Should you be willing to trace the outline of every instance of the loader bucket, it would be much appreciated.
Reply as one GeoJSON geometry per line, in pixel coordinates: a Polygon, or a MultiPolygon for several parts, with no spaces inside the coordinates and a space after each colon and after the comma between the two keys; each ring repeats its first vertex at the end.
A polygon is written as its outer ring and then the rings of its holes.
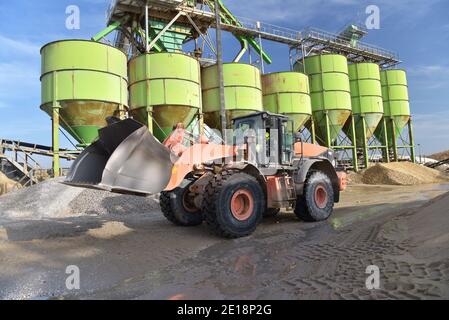
{"type": "Polygon", "coordinates": [[[99,139],[84,150],[72,166],[66,178],[65,183],[70,185],[96,188],[120,193],[141,194],[149,195],[163,191],[169,182],[176,157],[149,132],[148,128],[131,119],[121,120],[99,130],[99,139]]]}

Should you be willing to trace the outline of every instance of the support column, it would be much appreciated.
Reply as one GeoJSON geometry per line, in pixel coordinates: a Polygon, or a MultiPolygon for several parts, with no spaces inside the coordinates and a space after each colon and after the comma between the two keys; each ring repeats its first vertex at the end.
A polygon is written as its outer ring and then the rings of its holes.
{"type": "Polygon", "coordinates": [[[59,144],[59,111],[60,107],[57,103],[53,105],[52,110],[52,139],[53,165],[53,169],[54,177],[59,177],[60,175],[60,167],[59,144]]]}
{"type": "Polygon", "coordinates": [[[383,130],[384,144],[385,159],[388,164],[390,161],[389,145],[388,138],[387,123],[385,117],[383,117],[383,130]]]}
{"type": "Polygon", "coordinates": [[[57,101],[58,93],[57,88],[58,78],[57,80],[58,75],[55,70],[53,73],[53,92],[52,115],[52,141],[53,163],[53,171],[54,177],[60,177],[60,163],[59,148],[60,150],[59,143],[59,126],[60,122],[59,109],[61,108],[59,102],[57,101]]]}
{"type": "Polygon", "coordinates": [[[366,119],[364,114],[361,115],[362,126],[363,134],[362,132],[363,146],[364,162],[365,168],[368,168],[369,166],[369,152],[367,139],[366,132],[366,119]]]}
{"type": "Polygon", "coordinates": [[[218,0],[214,0],[215,9],[216,31],[217,58],[217,69],[219,84],[220,106],[220,118],[221,120],[222,134],[224,138],[224,133],[227,127],[226,111],[225,106],[225,93],[224,86],[223,63],[222,40],[221,21],[220,12],[220,8],[218,0]]]}
{"type": "Polygon", "coordinates": [[[324,111],[325,118],[326,134],[326,147],[331,149],[332,145],[330,130],[330,124],[329,120],[328,111],[324,111]]]}
{"type": "Polygon", "coordinates": [[[396,129],[396,125],[393,117],[391,117],[390,120],[390,122],[392,130],[393,151],[394,157],[394,161],[397,162],[399,161],[398,155],[397,140],[396,129]]]}
{"type": "Polygon", "coordinates": [[[353,115],[351,115],[351,132],[353,144],[353,149],[352,147],[353,155],[353,161],[354,171],[356,172],[360,171],[359,170],[357,155],[357,148],[356,135],[355,120],[353,115]]]}
{"type": "Polygon", "coordinates": [[[416,163],[415,144],[414,139],[413,128],[412,119],[411,117],[408,123],[409,136],[410,150],[411,159],[413,163],[416,163]]]}
{"type": "Polygon", "coordinates": [[[316,144],[316,138],[315,127],[315,123],[313,118],[313,114],[311,117],[311,124],[310,129],[311,127],[311,132],[310,132],[311,134],[312,144],[316,144]]]}

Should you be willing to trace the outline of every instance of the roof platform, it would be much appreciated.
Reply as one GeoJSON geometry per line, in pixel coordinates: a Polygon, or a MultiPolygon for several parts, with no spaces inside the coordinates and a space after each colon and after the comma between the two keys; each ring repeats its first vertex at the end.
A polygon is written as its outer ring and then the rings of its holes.
{"type": "Polygon", "coordinates": [[[358,41],[355,45],[351,40],[351,39],[338,34],[335,34],[317,29],[309,28],[302,32],[302,38],[300,46],[304,47],[307,56],[311,53],[336,53],[345,55],[349,61],[354,63],[367,61],[377,63],[383,68],[390,68],[400,63],[398,55],[394,52],[386,50],[385,49],[358,41]]]}
{"type": "MultiPolygon", "coordinates": [[[[242,17],[232,16],[232,20],[222,18],[221,29],[237,36],[254,38],[259,37],[263,39],[287,45],[292,48],[300,49],[308,54],[335,53],[346,55],[349,61],[354,62],[370,61],[378,64],[383,68],[390,68],[400,63],[397,53],[382,48],[346,37],[344,33],[336,34],[313,28],[309,28],[302,31],[281,27],[242,17]]],[[[173,18],[178,16],[176,23],[190,25],[194,23],[202,33],[206,33],[207,29],[216,27],[215,13],[213,12],[214,0],[113,0],[107,12],[108,25],[121,21],[127,17],[132,16],[141,19],[145,17],[145,7],[148,6],[150,17],[169,23],[173,18]]],[[[120,31],[116,41],[117,46],[123,42],[123,36],[120,31]]],[[[232,15],[220,1],[223,10],[227,15],[232,15]]],[[[361,29],[359,39],[367,33],[361,29]]]]}

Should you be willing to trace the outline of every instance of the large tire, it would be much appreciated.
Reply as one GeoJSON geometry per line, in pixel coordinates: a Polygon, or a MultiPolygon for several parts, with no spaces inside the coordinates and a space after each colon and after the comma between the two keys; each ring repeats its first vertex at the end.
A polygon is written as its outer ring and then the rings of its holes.
{"type": "Polygon", "coordinates": [[[334,190],[330,178],[325,173],[317,171],[311,171],[307,177],[304,189],[304,194],[298,197],[296,202],[295,213],[297,217],[306,222],[315,222],[327,220],[333,212],[334,202],[334,190]]]}
{"type": "Polygon", "coordinates": [[[161,192],[160,197],[160,204],[161,210],[166,219],[176,225],[181,226],[195,226],[200,225],[203,221],[203,217],[200,210],[193,207],[189,207],[185,200],[187,195],[186,192],[188,192],[188,187],[183,188],[176,188],[175,190],[168,192],[161,192]]]}
{"type": "Polygon", "coordinates": [[[222,237],[231,238],[237,238],[247,236],[253,233],[262,219],[265,208],[265,196],[262,188],[256,178],[245,173],[233,171],[226,171],[216,175],[211,181],[206,188],[206,192],[203,203],[203,213],[205,221],[212,232],[222,237]]]}

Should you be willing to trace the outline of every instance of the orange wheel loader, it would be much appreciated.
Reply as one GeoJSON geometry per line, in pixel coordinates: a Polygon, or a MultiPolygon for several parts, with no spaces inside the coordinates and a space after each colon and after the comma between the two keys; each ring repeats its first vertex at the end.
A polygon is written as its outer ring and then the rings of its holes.
{"type": "Polygon", "coordinates": [[[282,208],[292,209],[301,220],[311,222],[327,220],[346,185],[346,174],[342,171],[337,173],[334,153],[326,148],[302,142],[293,132],[293,122],[286,116],[262,112],[233,119],[231,134],[226,134],[226,143],[211,143],[204,135],[192,142],[192,136],[180,123],[162,144],[149,132],[148,128],[132,119],[121,120],[109,118],[107,127],[99,130],[99,139],[84,150],[72,166],[65,182],[71,185],[96,188],[113,192],[146,196],[160,193],[160,207],[165,217],[171,222],[180,226],[195,226],[205,222],[215,234],[228,238],[244,237],[253,233],[263,217],[276,215],[282,208]]]}

